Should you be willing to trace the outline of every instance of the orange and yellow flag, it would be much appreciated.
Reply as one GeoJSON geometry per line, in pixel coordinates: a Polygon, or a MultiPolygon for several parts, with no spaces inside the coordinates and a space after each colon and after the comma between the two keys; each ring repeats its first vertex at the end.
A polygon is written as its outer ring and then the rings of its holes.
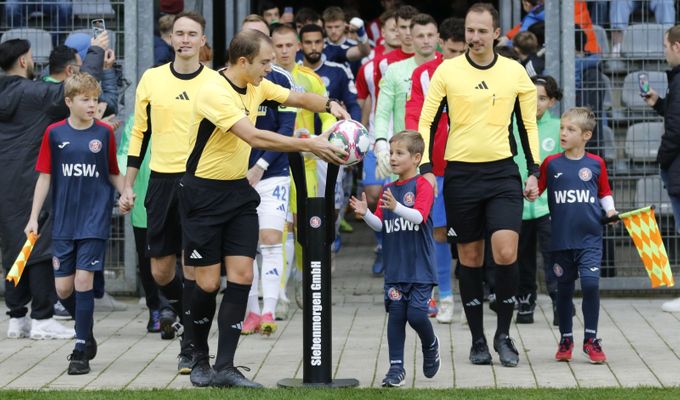
{"type": "Polygon", "coordinates": [[[16,288],[22,275],[29,257],[32,251],[36,241],[38,237],[36,234],[31,232],[21,250],[19,255],[6,276],[6,280],[13,281],[16,288]]]}
{"type": "Polygon", "coordinates": [[[655,217],[653,207],[647,207],[620,214],[619,217],[623,222],[629,233],[640,255],[651,282],[653,288],[663,286],[674,287],[674,280],[670,266],[666,250],[663,243],[655,217]]]}

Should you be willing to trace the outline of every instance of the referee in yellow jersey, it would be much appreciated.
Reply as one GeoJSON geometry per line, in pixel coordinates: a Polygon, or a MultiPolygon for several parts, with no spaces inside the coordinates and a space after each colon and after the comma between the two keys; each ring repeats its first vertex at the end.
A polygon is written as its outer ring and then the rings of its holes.
{"type": "Polygon", "coordinates": [[[237,34],[232,40],[228,50],[229,66],[199,90],[194,108],[194,116],[191,128],[191,149],[185,174],[180,181],[179,195],[183,229],[184,260],[186,264],[195,267],[196,287],[194,291],[191,308],[194,331],[194,343],[197,362],[191,373],[191,383],[197,386],[238,387],[262,387],[243,376],[234,365],[234,355],[240,335],[253,275],[253,264],[258,241],[258,218],[256,209],[261,199],[246,178],[250,148],[287,152],[297,151],[312,152],[327,162],[340,163],[346,153],[328,142],[328,133],[308,139],[298,139],[255,128],[258,106],[266,101],[292,107],[304,108],[314,112],[328,112],[340,118],[348,119],[349,115],[339,103],[317,94],[293,92],[264,79],[272,67],[274,54],[271,39],[260,31],[246,30],[237,34]],[[226,266],[228,282],[218,313],[218,348],[214,367],[209,366],[208,335],[216,307],[215,301],[220,285],[220,269],[222,260],[226,266]]]}
{"type": "Polygon", "coordinates": [[[525,70],[519,63],[496,54],[493,46],[500,33],[498,11],[488,3],[476,3],[468,10],[465,21],[465,33],[468,50],[465,56],[446,60],[438,68],[432,78],[419,122],[419,131],[428,145],[422,158],[421,173],[435,186],[430,159],[437,122],[446,107],[451,122],[445,153],[447,164],[443,188],[447,215],[448,235],[457,241],[460,266],[460,294],[472,337],[470,360],[473,364],[490,364],[492,360],[483,331],[483,289],[484,235],[487,230],[490,234],[495,273],[497,308],[497,327],[493,343],[502,365],[512,367],[518,365],[519,357],[509,333],[517,288],[517,252],[523,205],[521,181],[517,165],[512,161],[518,145],[523,146],[530,175],[523,192],[530,201],[538,195],[537,182],[539,167],[536,117],[536,90],[525,70]],[[520,132],[521,143],[515,143],[512,129],[513,113],[520,132]]]}
{"type": "MultiPolygon", "coordinates": [[[[119,202],[121,209],[131,208],[134,201],[133,185],[148,146],[151,146],[149,166],[151,171],[145,203],[148,224],[146,246],[147,254],[151,259],[152,274],[161,292],[167,299],[173,310],[160,310],[161,337],[171,340],[183,327],[175,322],[178,315],[183,325],[191,325],[188,306],[194,286],[193,268],[184,267],[184,280],[175,274],[177,255],[181,254],[181,230],[177,192],[179,178],[184,174],[189,146],[189,131],[196,94],[201,86],[218,73],[199,64],[199,50],[207,42],[204,34],[205,18],[194,12],[182,12],[174,17],[171,42],[175,52],[175,61],[146,70],[136,89],[134,126],[131,131],[125,187],[119,202]]],[[[193,365],[191,350],[191,326],[187,326],[182,337],[178,368],[180,374],[189,374],[193,365]]]]}

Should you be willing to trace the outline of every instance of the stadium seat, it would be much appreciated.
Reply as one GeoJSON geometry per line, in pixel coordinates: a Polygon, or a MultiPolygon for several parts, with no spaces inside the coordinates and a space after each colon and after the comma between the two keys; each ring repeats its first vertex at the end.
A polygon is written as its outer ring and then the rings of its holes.
{"type": "Polygon", "coordinates": [[[655,205],[655,214],[660,216],[663,215],[672,215],[672,208],[669,197],[666,190],[663,186],[661,179],[659,175],[653,175],[644,177],[638,180],[636,184],[636,189],[633,208],[636,209],[645,207],[651,205],[655,205]]]}
{"type": "Polygon", "coordinates": [[[605,29],[603,27],[594,24],[592,27],[596,37],[599,46],[603,54],[607,55],[610,51],[609,43],[605,29]]]}
{"type": "MultiPolygon", "coordinates": [[[[108,29],[109,37],[109,47],[113,49],[116,53],[116,57],[118,58],[122,57],[122,54],[119,54],[118,49],[114,46],[116,46],[116,34],[112,30],[108,29]]],[[[92,29],[80,29],[70,32],[73,33],[83,33],[92,37],[93,33],[92,29]]]]}
{"type": "Polygon", "coordinates": [[[615,137],[613,130],[606,124],[602,124],[602,142],[604,146],[602,155],[605,160],[616,160],[617,156],[617,149],[615,137]]]}
{"type": "Polygon", "coordinates": [[[84,19],[108,18],[112,18],[115,16],[115,12],[111,4],[110,0],[73,0],[73,12],[74,16],[84,19]]]}
{"type": "Polygon", "coordinates": [[[670,27],[660,24],[642,24],[630,25],[624,32],[621,54],[626,58],[641,59],[658,58],[662,60],[664,56],[663,49],[663,40],[665,31],[670,27]]]}
{"type": "Polygon", "coordinates": [[[640,123],[630,126],[627,130],[625,146],[626,154],[635,162],[655,162],[662,135],[664,131],[663,122],[649,122],[647,123],[640,123]]]}
{"type": "Polygon", "coordinates": [[[23,39],[28,40],[31,44],[32,55],[35,62],[38,63],[44,63],[48,62],[50,54],[52,50],[52,41],[51,36],[46,30],[31,28],[18,28],[6,31],[2,36],[0,43],[4,42],[11,39],[23,39]]]}
{"type": "Polygon", "coordinates": [[[601,73],[600,77],[600,81],[602,82],[601,86],[604,91],[604,96],[602,105],[604,110],[610,110],[613,105],[612,95],[613,96],[612,92],[613,92],[611,80],[607,75],[601,73]]]}
{"type": "Polygon", "coordinates": [[[642,110],[654,112],[645,102],[640,93],[638,74],[642,72],[647,73],[649,81],[650,87],[660,95],[664,97],[668,86],[666,73],[659,71],[635,71],[635,72],[628,73],[624,79],[621,97],[622,102],[626,107],[637,110],[642,110]]]}

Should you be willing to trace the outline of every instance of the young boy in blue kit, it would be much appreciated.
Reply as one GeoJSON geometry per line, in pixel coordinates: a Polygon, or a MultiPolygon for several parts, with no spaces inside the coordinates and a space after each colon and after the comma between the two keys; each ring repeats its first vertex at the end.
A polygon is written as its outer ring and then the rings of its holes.
{"type": "Polygon", "coordinates": [[[593,112],[586,108],[576,107],[568,110],[562,115],[560,126],[560,144],[564,152],[549,156],[543,162],[540,169],[539,188],[540,193],[547,189],[552,231],[551,243],[553,270],[558,281],[557,294],[557,308],[561,338],[555,358],[559,361],[571,361],[574,344],[572,304],[576,279],[580,278],[582,294],[582,309],[584,320],[584,333],[583,350],[591,363],[602,363],[607,360],[597,336],[599,313],[599,289],[600,265],[602,258],[602,231],[601,218],[603,209],[608,217],[617,213],[609,184],[605,163],[601,158],[585,151],[585,145],[591,137],[596,122],[593,112]]]}
{"type": "Polygon", "coordinates": [[[68,375],[74,375],[90,373],[89,361],[96,355],[97,345],[92,333],[94,304],[93,283],[94,272],[103,270],[106,245],[109,236],[114,194],[112,185],[120,192],[123,188],[123,181],[119,173],[116,159],[115,138],[111,127],[94,119],[101,87],[94,77],[85,73],[78,73],[66,79],[64,86],[65,102],[71,112],[67,119],[50,125],[45,131],[36,167],[40,175],[36,184],[31,215],[25,230],[27,235],[31,232],[38,233],[38,217],[48,193],[52,191],[53,229],[53,262],[56,290],[61,302],[75,318],[76,343],[69,360],[68,375]]]}
{"type": "Polygon", "coordinates": [[[404,355],[405,328],[407,321],[420,337],[423,353],[423,374],[430,379],[435,376],[440,366],[439,343],[427,315],[429,299],[433,288],[437,283],[437,273],[434,260],[434,245],[432,233],[432,220],[430,214],[434,197],[433,188],[417,171],[424,149],[424,141],[417,131],[404,130],[390,138],[390,166],[394,174],[398,175],[398,180],[385,186],[374,215],[367,207],[366,195],[362,192],[362,199],[351,198],[350,203],[353,208],[373,230],[383,232],[384,281],[386,310],[389,314],[387,331],[390,363],[390,367],[381,384],[386,387],[397,387],[403,385],[405,378],[404,355]]]}

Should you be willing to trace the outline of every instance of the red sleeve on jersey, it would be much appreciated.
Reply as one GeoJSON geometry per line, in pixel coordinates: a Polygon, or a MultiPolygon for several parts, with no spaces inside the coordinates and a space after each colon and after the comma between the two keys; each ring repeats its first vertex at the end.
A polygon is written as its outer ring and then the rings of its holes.
{"type": "Polygon", "coordinates": [[[522,23],[518,23],[518,24],[514,26],[511,30],[507,32],[505,36],[510,39],[512,40],[517,33],[519,33],[520,29],[521,29],[522,23]]]}
{"type": "Polygon", "coordinates": [[[426,222],[433,205],[434,199],[434,190],[432,186],[426,179],[421,176],[418,176],[416,184],[416,196],[413,208],[420,212],[423,218],[423,222],[426,222]]]}
{"type": "Polygon", "coordinates": [[[365,70],[367,63],[373,61],[369,61],[363,64],[360,68],[358,72],[356,77],[355,84],[357,92],[357,98],[362,100],[368,98],[370,94],[366,80],[365,74],[365,70]]]}
{"type": "Polygon", "coordinates": [[[39,153],[35,170],[41,173],[51,174],[51,150],[49,141],[49,137],[51,129],[51,126],[46,129],[44,134],[39,153]]]}
{"type": "Polygon", "coordinates": [[[598,185],[598,198],[601,198],[612,195],[612,192],[609,183],[608,175],[605,162],[602,158],[589,154],[587,154],[591,157],[597,159],[600,165],[601,171],[599,176],[598,185]]]}
{"type": "Polygon", "coordinates": [[[119,175],[120,173],[118,166],[117,159],[117,152],[116,147],[115,136],[112,128],[107,125],[109,132],[109,174],[114,175],[119,175]]]}
{"type": "Polygon", "coordinates": [[[410,94],[407,100],[405,108],[405,128],[408,129],[417,131],[420,113],[423,105],[424,99],[422,85],[420,76],[425,70],[420,68],[416,68],[413,73],[411,78],[412,84],[410,94]]]}
{"type": "Polygon", "coordinates": [[[383,214],[382,209],[380,206],[381,203],[380,198],[381,200],[384,192],[384,189],[388,187],[388,185],[386,185],[381,191],[379,196],[378,199],[375,211],[374,210],[374,215],[378,217],[382,223],[383,219],[383,214]]]}

